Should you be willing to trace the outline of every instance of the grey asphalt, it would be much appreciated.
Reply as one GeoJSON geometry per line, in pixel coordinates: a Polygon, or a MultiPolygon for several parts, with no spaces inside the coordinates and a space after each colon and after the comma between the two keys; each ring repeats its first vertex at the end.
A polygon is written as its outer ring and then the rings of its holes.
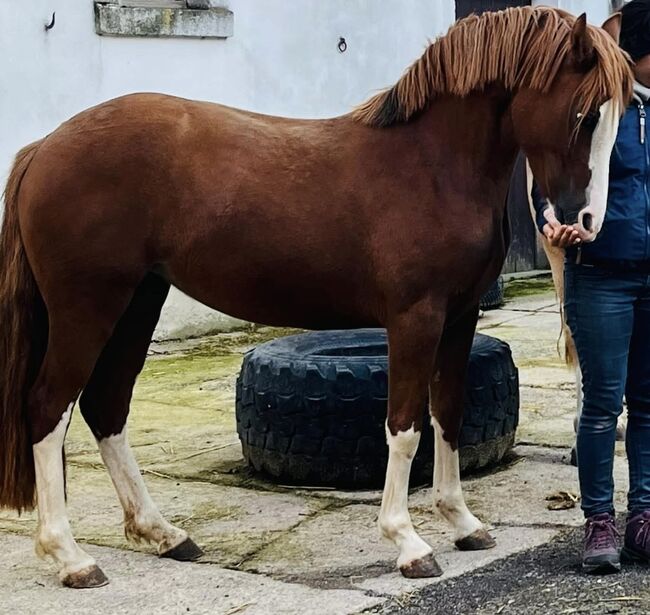
{"type": "Polygon", "coordinates": [[[582,529],[578,528],[563,532],[548,543],[502,560],[459,577],[426,588],[367,612],[385,615],[423,615],[427,614],[462,615],[520,615],[617,614],[624,615],[650,613],[650,566],[626,563],[620,573],[606,576],[589,576],[582,572],[579,559],[582,529]]]}

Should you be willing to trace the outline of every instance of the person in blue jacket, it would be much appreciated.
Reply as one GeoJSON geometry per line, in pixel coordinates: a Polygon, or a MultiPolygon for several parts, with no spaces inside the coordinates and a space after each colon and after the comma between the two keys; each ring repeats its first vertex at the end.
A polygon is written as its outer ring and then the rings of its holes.
{"type": "Polygon", "coordinates": [[[533,199],[538,227],[552,244],[566,249],[565,272],[565,316],[575,341],[583,376],[584,403],[577,436],[577,458],[583,511],[586,518],[583,567],[586,571],[598,573],[620,570],[620,539],[615,525],[613,495],[613,466],[616,428],[625,395],[628,409],[626,444],[630,483],[623,555],[650,562],[650,134],[645,109],[650,106],[650,0],[634,0],[622,8],[620,45],[633,58],[636,81],[633,100],[622,117],[611,158],[607,211],[602,229],[594,243],[582,243],[572,226],[562,224],[553,208],[534,186],[533,199]]]}

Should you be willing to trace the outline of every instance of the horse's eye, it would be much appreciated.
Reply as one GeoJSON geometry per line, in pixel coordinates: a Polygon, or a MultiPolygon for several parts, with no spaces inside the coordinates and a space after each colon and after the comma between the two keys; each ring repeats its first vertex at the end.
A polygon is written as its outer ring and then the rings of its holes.
{"type": "Polygon", "coordinates": [[[578,113],[577,115],[577,119],[586,130],[593,132],[598,124],[600,117],[600,111],[593,111],[586,114],[578,113]]]}

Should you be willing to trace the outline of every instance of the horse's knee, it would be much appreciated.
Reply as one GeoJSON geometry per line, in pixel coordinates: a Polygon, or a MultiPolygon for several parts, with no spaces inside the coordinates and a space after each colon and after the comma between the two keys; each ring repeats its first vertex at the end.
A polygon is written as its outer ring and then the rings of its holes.
{"type": "Polygon", "coordinates": [[[389,450],[389,456],[406,460],[410,462],[416,454],[420,439],[421,433],[417,428],[416,424],[410,421],[408,427],[402,424],[391,417],[386,423],[386,437],[389,450]]]}

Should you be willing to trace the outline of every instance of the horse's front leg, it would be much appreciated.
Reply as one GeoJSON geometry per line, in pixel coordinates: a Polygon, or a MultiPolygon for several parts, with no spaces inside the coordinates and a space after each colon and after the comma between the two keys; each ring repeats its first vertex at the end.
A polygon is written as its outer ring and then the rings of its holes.
{"type": "Polygon", "coordinates": [[[389,351],[389,399],[386,429],[389,452],[389,458],[380,514],[378,522],[382,535],[394,542],[399,549],[398,566],[404,576],[414,578],[438,576],[443,574],[432,554],[432,548],[420,538],[413,527],[408,509],[408,488],[411,465],[419,443],[422,424],[423,408],[426,402],[427,388],[442,327],[443,316],[423,307],[404,314],[388,327],[389,351]]]}
{"type": "Polygon", "coordinates": [[[478,305],[447,324],[444,330],[438,352],[433,376],[430,387],[430,410],[435,433],[434,488],[434,505],[441,515],[454,527],[456,547],[461,550],[477,550],[495,547],[495,542],[483,525],[469,510],[464,500],[460,479],[458,441],[462,419],[466,369],[473,340],[478,313],[478,305]]]}

